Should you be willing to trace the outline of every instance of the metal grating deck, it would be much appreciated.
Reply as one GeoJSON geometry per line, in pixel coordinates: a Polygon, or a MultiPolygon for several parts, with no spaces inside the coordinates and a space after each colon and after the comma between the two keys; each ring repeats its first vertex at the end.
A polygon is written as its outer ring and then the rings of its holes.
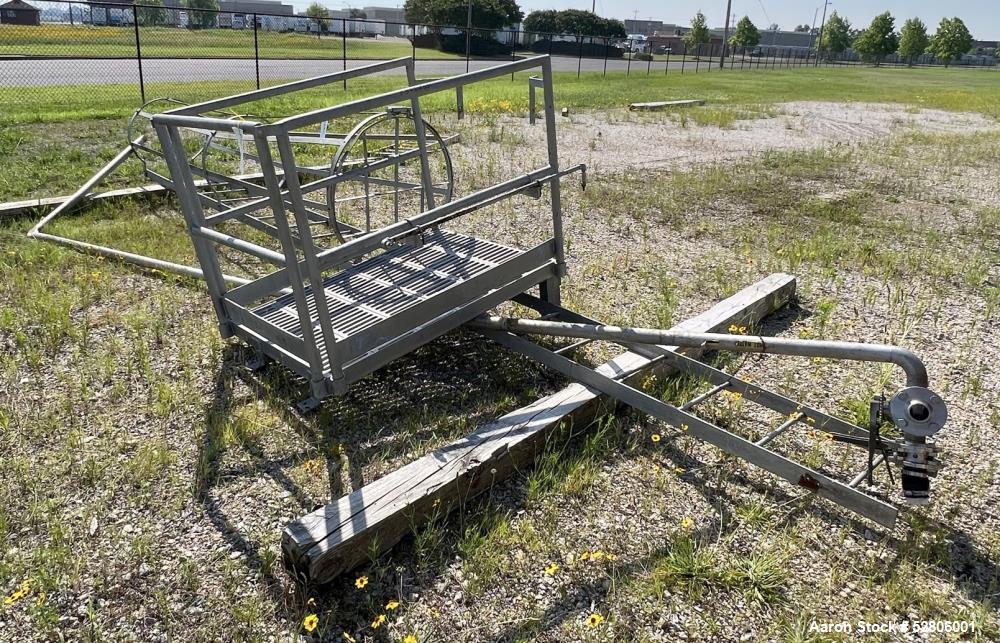
{"type": "MultiPolygon", "coordinates": [[[[330,311],[332,324],[337,341],[361,333],[388,318],[401,313],[422,301],[429,299],[466,280],[486,272],[519,255],[522,251],[473,237],[441,230],[434,230],[424,234],[424,245],[417,247],[398,247],[341,270],[324,281],[324,290],[330,311]]],[[[293,296],[286,294],[254,309],[256,315],[291,334],[301,338],[302,332],[293,296]]],[[[310,317],[314,327],[318,327],[315,301],[307,288],[310,317]]]]}

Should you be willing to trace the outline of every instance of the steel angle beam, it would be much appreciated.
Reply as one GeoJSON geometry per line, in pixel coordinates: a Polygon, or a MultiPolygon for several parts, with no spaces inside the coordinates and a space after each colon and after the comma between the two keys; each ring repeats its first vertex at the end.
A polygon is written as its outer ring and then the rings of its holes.
{"type": "Polygon", "coordinates": [[[641,391],[513,334],[501,331],[476,329],[501,344],[590,387],[654,417],[678,427],[686,426],[688,433],[719,448],[725,452],[745,460],[803,488],[887,527],[894,526],[898,513],[897,508],[774,452],[678,408],[650,396],[641,391]]]}

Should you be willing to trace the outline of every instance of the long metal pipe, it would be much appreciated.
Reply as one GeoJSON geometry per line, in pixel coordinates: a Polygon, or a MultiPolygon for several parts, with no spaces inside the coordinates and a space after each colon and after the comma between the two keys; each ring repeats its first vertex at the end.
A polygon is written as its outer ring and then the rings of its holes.
{"type": "MultiPolygon", "coordinates": [[[[133,149],[131,145],[124,148],[111,160],[80,187],[77,191],[51,212],[35,224],[27,233],[29,237],[37,237],[42,227],[64,212],[70,209],[87,196],[90,191],[113,171],[133,154],[133,149]]],[[[145,135],[141,135],[131,142],[137,145],[145,142],[145,135]]]]}
{"type": "Polygon", "coordinates": [[[691,347],[745,353],[763,353],[860,361],[892,363],[898,366],[905,372],[908,386],[928,387],[928,378],[925,366],[919,358],[909,350],[889,345],[831,341],[790,339],[784,338],[712,333],[691,333],[642,328],[546,321],[493,316],[481,316],[468,323],[470,327],[480,329],[586,339],[604,340],[627,344],[632,343],[691,347]]]}
{"type": "MultiPolygon", "coordinates": [[[[92,254],[125,261],[147,268],[154,269],[199,279],[205,278],[202,270],[198,268],[145,256],[49,234],[40,232],[33,234],[33,238],[44,240],[66,246],[92,254]]],[[[228,282],[240,286],[250,283],[250,279],[223,274],[223,278],[228,282]]]]}

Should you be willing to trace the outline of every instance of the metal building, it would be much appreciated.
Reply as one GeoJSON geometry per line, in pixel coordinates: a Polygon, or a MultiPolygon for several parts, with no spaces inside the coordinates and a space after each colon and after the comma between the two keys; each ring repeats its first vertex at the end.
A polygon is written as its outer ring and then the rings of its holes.
{"type": "Polygon", "coordinates": [[[0,24],[7,24],[36,26],[40,24],[40,10],[22,0],[12,0],[0,6],[0,24]]]}

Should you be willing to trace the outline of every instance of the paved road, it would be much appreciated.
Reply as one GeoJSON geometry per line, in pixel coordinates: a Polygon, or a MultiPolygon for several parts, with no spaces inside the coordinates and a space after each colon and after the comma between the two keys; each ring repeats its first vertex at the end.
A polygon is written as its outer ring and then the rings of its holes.
{"type": "MultiPolygon", "coordinates": [[[[138,63],[133,59],[40,59],[22,60],[0,59],[0,88],[70,85],[96,85],[138,82],[138,63]]],[[[146,84],[162,82],[191,82],[224,80],[253,81],[255,77],[254,60],[206,59],[143,59],[143,73],[146,84]]],[[[261,80],[296,79],[342,70],[344,64],[338,60],[261,60],[260,65],[261,80]]],[[[417,60],[417,73],[422,76],[448,75],[466,71],[466,60],[417,60]]],[[[579,67],[582,71],[603,72],[605,63],[603,59],[581,59],[555,56],[553,60],[553,70],[575,72],[579,67]]],[[[629,66],[625,60],[607,60],[607,71],[625,71],[629,66]]],[[[499,64],[502,60],[470,61],[469,68],[475,70],[499,64]]],[[[631,73],[646,74],[646,62],[632,61],[631,73]]],[[[652,73],[664,73],[665,62],[652,62],[652,73]]],[[[670,73],[681,70],[681,61],[671,59],[670,73]]],[[[684,65],[686,73],[695,71],[696,62],[689,60],[684,65]]],[[[373,61],[348,61],[348,68],[369,64],[373,61]]],[[[708,71],[708,61],[697,64],[701,73],[708,71]]],[[[404,73],[401,68],[382,73],[404,73]]]]}

